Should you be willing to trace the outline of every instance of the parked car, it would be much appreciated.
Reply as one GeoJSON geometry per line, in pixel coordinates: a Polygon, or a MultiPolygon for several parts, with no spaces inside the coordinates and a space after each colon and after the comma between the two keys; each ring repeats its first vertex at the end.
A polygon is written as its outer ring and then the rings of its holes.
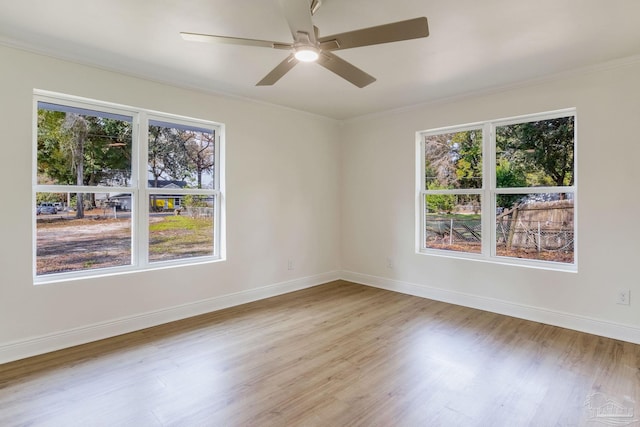
{"type": "Polygon", "coordinates": [[[41,205],[37,207],[37,215],[44,214],[57,214],[58,212],[57,208],[51,203],[42,203],[41,205]]]}

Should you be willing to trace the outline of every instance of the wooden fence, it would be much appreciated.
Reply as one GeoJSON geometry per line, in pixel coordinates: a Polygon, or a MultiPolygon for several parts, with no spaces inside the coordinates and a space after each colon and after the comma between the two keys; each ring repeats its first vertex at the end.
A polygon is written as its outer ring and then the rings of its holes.
{"type": "Polygon", "coordinates": [[[538,202],[518,205],[513,208],[502,213],[496,218],[497,236],[497,244],[505,246],[507,250],[519,248],[528,249],[534,248],[540,251],[567,250],[573,250],[574,232],[574,207],[573,200],[557,200],[559,201],[538,202]]]}

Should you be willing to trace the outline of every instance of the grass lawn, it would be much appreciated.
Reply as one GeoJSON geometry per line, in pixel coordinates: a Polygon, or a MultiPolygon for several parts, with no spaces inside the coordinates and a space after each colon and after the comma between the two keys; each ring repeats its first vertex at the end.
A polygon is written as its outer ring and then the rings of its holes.
{"type": "Polygon", "coordinates": [[[213,251],[213,218],[194,218],[187,216],[164,216],[161,220],[152,222],[149,226],[149,257],[150,261],[154,261],[174,259],[189,257],[212,255],[213,251]]]}
{"type": "Polygon", "coordinates": [[[440,213],[428,213],[426,216],[428,221],[449,220],[451,219],[461,221],[465,221],[480,220],[482,215],[478,214],[466,214],[454,213],[450,214],[440,213]]]}
{"type": "MultiPolygon", "coordinates": [[[[131,261],[131,221],[127,218],[101,218],[96,216],[83,219],[54,218],[38,219],[37,228],[37,246],[36,269],[38,275],[54,273],[130,265],[131,261]]],[[[151,216],[149,227],[149,261],[157,261],[213,255],[213,218],[194,218],[187,216],[151,216]]]]}

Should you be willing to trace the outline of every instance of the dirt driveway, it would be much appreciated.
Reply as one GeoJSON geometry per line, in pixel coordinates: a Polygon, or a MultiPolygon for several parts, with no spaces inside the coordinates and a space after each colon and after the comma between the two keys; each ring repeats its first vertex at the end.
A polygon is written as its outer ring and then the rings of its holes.
{"type": "Polygon", "coordinates": [[[42,274],[126,265],[131,264],[131,223],[129,218],[117,219],[109,219],[97,216],[92,216],[84,219],[48,218],[38,219],[37,230],[37,274],[42,274]]]}
{"type": "MultiPolygon", "coordinates": [[[[128,214],[118,218],[94,215],[81,219],[60,215],[37,218],[37,252],[36,267],[38,275],[130,265],[132,261],[131,256],[131,220],[128,214]]],[[[149,250],[149,262],[211,255],[213,246],[212,220],[204,220],[190,219],[190,224],[199,223],[201,227],[197,229],[177,225],[150,231],[149,250]]],[[[171,224],[176,217],[168,215],[153,215],[149,217],[150,224],[160,223],[171,224]]]]}

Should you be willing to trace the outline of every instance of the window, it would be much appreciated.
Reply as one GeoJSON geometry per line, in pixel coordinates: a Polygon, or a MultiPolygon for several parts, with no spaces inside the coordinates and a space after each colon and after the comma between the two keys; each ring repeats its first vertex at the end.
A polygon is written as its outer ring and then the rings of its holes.
{"type": "Polygon", "coordinates": [[[418,133],[418,188],[419,211],[418,250],[422,252],[570,270],[575,270],[575,209],[576,195],[575,172],[575,110],[563,110],[555,112],[428,131],[418,133]]]}
{"type": "Polygon", "coordinates": [[[153,262],[190,257],[215,255],[215,246],[213,235],[216,201],[215,154],[216,129],[200,128],[187,124],[150,119],[148,129],[148,167],[149,209],[148,213],[149,233],[149,261],[153,262]],[[174,212],[174,216],[167,216],[166,212],[174,212]]]}
{"type": "Polygon", "coordinates": [[[35,95],[35,134],[33,191],[34,241],[34,275],[37,282],[66,277],[84,276],[110,271],[122,271],[221,258],[221,245],[220,124],[152,112],[145,110],[37,91],[35,95]]]}

